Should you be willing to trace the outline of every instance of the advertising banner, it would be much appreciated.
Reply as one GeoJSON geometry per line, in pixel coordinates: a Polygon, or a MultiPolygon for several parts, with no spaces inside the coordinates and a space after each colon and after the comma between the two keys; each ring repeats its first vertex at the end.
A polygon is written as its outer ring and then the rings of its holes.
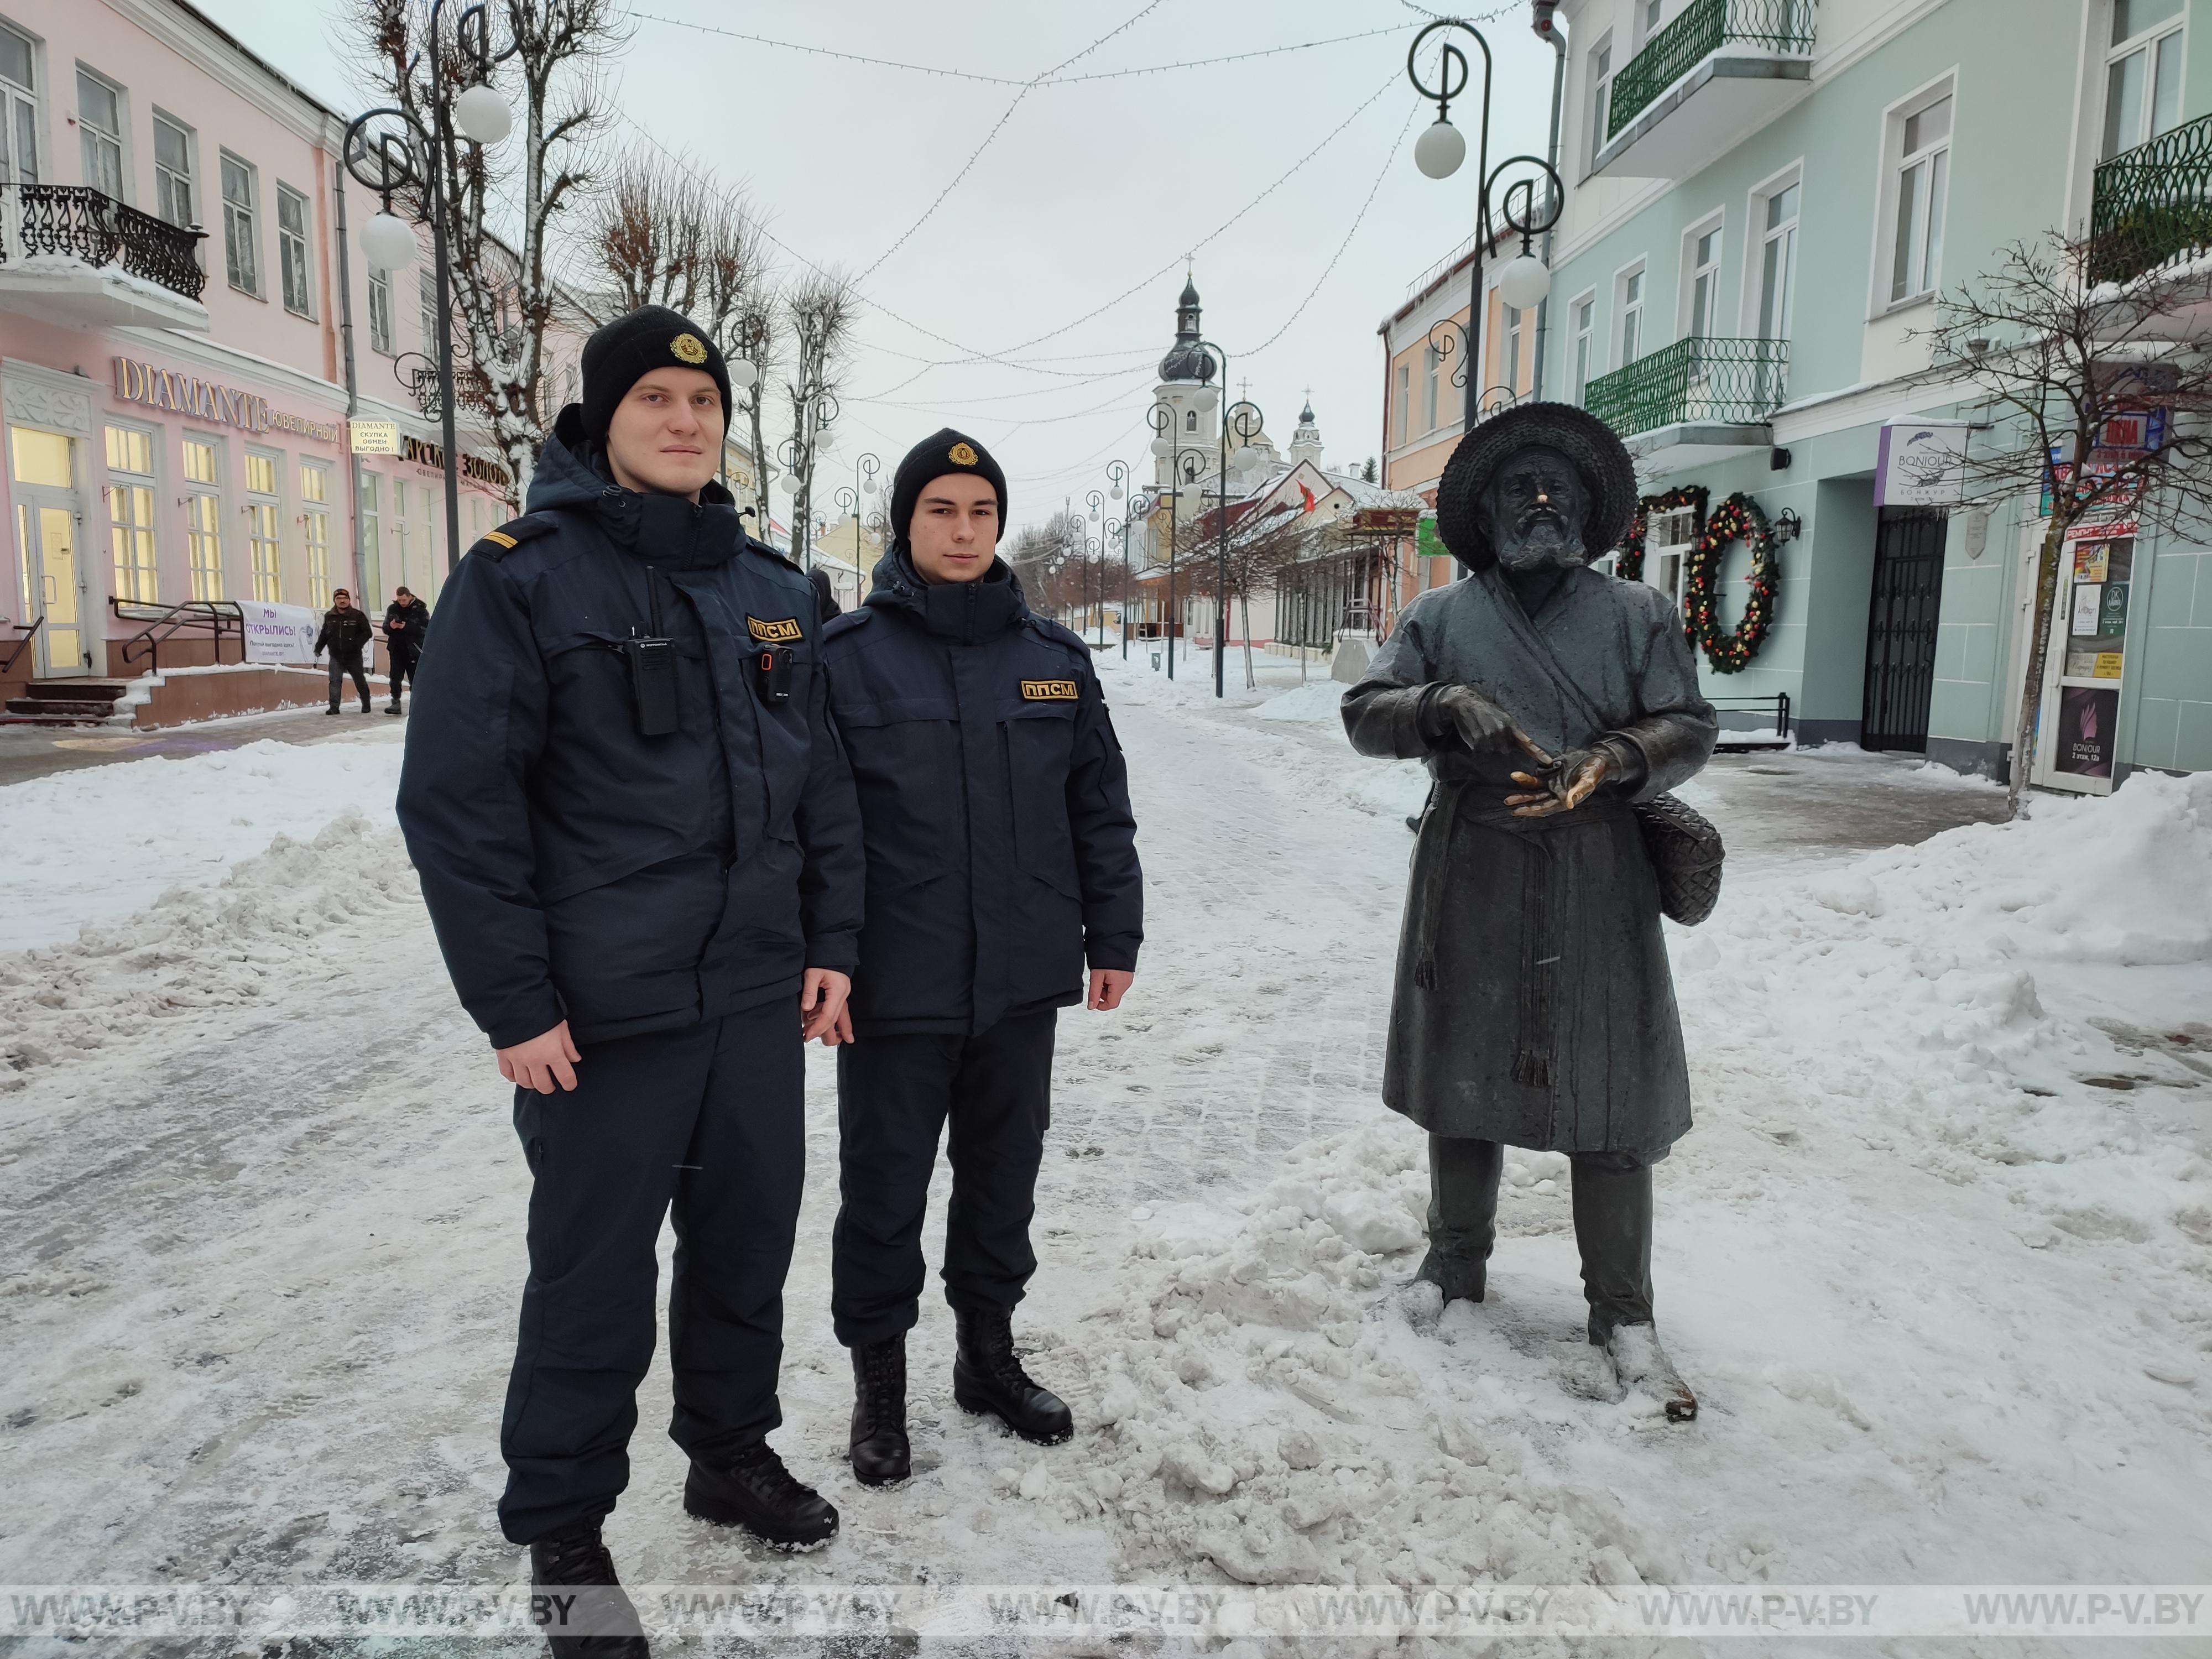
{"type": "Polygon", "coordinates": [[[253,601],[238,601],[244,620],[246,660],[250,663],[285,664],[308,664],[313,660],[315,641],[321,622],[317,613],[306,607],[253,601]]]}
{"type": "Polygon", "coordinates": [[[2117,688],[2069,686],[2061,690],[2057,750],[2051,761],[2054,771],[2082,777],[2109,779],[2112,775],[2114,741],[2119,694],[2117,688]]]}
{"type": "Polygon", "coordinates": [[[1959,505],[1964,500],[1966,447],[1971,424],[1959,422],[1923,422],[1883,425],[1881,429],[1874,501],[1877,507],[1945,507],[1959,505]]]}

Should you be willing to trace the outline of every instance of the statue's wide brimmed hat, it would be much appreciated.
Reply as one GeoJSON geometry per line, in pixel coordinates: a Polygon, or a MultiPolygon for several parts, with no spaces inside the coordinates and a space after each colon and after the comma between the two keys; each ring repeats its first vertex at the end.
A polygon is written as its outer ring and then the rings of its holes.
{"type": "Polygon", "coordinates": [[[1462,440],[1443,469],[1437,496],[1437,532],[1449,552],[1472,569],[1483,570],[1497,562],[1480,505],[1498,466],[1517,450],[1536,444],[1554,449],[1581,469],[1590,498],[1583,528],[1584,547],[1593,559],[1617,545],[1632,526],[1638,500],[1633,464],[1620,438],[1603,421],[1574,404],[1540,401],[1521,404],[1482,421],[1462,440]]]}

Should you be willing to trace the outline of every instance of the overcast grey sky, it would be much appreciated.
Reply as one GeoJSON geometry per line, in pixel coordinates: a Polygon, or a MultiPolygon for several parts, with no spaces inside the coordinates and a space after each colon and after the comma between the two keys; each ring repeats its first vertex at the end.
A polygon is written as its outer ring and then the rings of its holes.
{"type": "MultiPolygon", "coordinates": [[[[1285,444],[1309,386],[1332,466],[1357,465],[1380,447],[1382,362],[1376,329],[1417,276],[1467,237],[1474,220],[1474,160],[1449,181],[1428,181],[1413,166],[1412,139],[1428,119],[1403,74],[1407,46],[1430,14],[1395,0],[972,0],[962,6],[918,6],[890,0],[632,0],[634,34],[616,70],[614,146],[657,144],[748,191],[788,254],[865,276],[860,341],[825,477],[830,485],[866,450],[890,469],[912,444],[945,423],[972,432],[1007,470],[1015,523],[1038,519],[1102,481],[1109,459],[1146,464],[1147,391],[1169,338],[1187,252],[1205,304],[1205,325],[1285,444]],[[1093,76],[1334,40],[1337,43],[1233,62],[1036,86],[1024,83],[1120,29],[1062,73],[1093,76]],[[732,34],[1002,78],[1004,84],[854,63],[732,34]],[[913,229],[974,155],[974,167],[913,229]]],[[[196,0],[253,48],[343,110],[364,101],[344,45],[344,0],[196,0]]],[[[1553,54],[1529,33],[1523,0],[1485,27],[1498,58],[1491,154],[1544,150],[1553,54]]],[[[1472,100],[1453,112],[1471,137],[1472,100]]]]}

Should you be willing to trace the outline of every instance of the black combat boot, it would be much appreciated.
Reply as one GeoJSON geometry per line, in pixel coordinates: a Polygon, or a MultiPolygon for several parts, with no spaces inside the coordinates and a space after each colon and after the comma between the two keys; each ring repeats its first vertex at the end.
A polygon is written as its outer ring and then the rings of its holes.
{"type": "Polygon", "coordinates": [[[1068,1440],[1073,1433],[1072,1416],[1065,1403],[1028,1376],[1014,1353],[1008,1312],[957,1313],[953,1392],[955,1401],[970,1414],[994,1413],[1018,1436],[1035,1443],[1053,1444],[1068,1440]]]}
{"type": "Polygon", "coordinates": [[[621,1588],[610,1555],[602,1540],[600,1525],[596,1522],[532,1543],[532,1618],[544,1629],[554,1659],[648,1659],[649,1649],[631,1601],[621,1588]]]}
{"type": "Polygon", "coordinates": [[[903,1480],[911,1474],[911,1449],[906,1426],[906,1375],[903,1334],[877,1343],[855,1347],[851,1351],[856,1395],[851,1427],[850,1459],[856,1476],[864,1485],[880,1486],[903,1480]]]}
{"type": "Polygon", "coordinates": [[[788,1473],[777,1454],[763,1440],[744,1448],[730,1464],[715,1469],[693,1460],[684,1487],[684,1509],[692,1516],[718,1525],[741,1525],[769,1544],[793,1551],[810,1550],[826,1543],[837,1531],[840,1518],[835,1507],[788,1473]]]}

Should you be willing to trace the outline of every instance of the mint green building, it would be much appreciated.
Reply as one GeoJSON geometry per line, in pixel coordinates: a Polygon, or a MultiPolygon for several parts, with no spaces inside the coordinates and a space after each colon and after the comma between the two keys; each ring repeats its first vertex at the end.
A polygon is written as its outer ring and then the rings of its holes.
{"type": "MultiPolygon", "coordinates": [[[[1899,457],[1917,440],[1958,441],[1958,387],[1926,379],[1935,294],[1993,267],[2005,242],[2089,228],[2099,196],[2203,203],[2212,183],[2212,19],[2191,15],[2207,0],[1563,0],[1558,19],[1566,46],[1559,168],[1566,185],[1540,354],[1543,395],[1583,402],[1626,433],[1650,495],[1702,487],[1713,505],[1740,491],[1797,533],[1783,546],[1775,625],[1741,673],[1706,673],[1707,690],[1740,699],[1786,695],[1799,738],[1921,752],[1964,771],[2008,772],[2041,531],[2035,498],[1969,507],[1876,506],[1885,428],[1899,457]]],[[[2101,793],[2135,768],[2212,768],[2212,551],[2160,541],[2085,544],[2063,573],[2033,781],[2101,793]]],[[[1656,511],[1651,518],[1644,578],[1679,593],[1693,514],[1656,511]]],[[[1718,585],[1724,621],[1740,611],[1749,553],[1731,548],[1718,585]]],[[[1772,713],[1740,708],[1732,724],[1765,726],[1772,713]]],[[[2203,215],[2166,214],[2183,240],[2203,215]]]]}

